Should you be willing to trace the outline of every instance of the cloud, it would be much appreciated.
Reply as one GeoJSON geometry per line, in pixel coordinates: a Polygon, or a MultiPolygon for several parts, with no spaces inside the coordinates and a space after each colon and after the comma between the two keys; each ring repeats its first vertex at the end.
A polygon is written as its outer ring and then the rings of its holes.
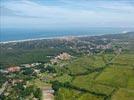
{"type": "Polygon", "coordinates": [[[28,0],[14,0],[12,1],[2,2],[1,11],[2,11],[1,16],[1,20],[2,20],[1,24],[4,26],[12,26],[19,27],[17,26],[24,27],[44,27],[48,26],[50,27],[65,26],[65,27],[70,26],[96,26],[111,26],[111,25],[115,26],[119,26],[123,25],[128,26],[134,26],[134,19],[133,21],[134,13],[134,8],[133,3],[128,1],[126,2],[122,2],[119,0],[119,2],[113,0],[109,1],[104,0],[100,1],[96,0],[92,1],[86,0],[51,0],[51,2],[48,0],[47,2],[47,0],[43,2],[42,0],[37,2],[32,1],[28,0]]]}
{"type": "Polygon", "coordinates": [[[134,13],[134,6],[132,2],[128,2],[122,1],[119,2],[115,1],[117,2],[113,1],[115,2],[110,2],[106,4],[106,3],[101,4],[100,7],[101,8],[102,8],[112,11],[119,13],[134,13]]]}

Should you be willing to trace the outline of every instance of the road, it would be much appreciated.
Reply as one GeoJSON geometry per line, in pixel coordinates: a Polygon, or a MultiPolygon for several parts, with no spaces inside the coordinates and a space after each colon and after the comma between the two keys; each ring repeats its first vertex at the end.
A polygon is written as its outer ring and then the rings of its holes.
{"type": "Polygon", "coordinates": [[[2,88],[0,90],[0,95],[3,93],[6,88],[8,84],[8,81],[6,81],[2,86],[2,88]]]}

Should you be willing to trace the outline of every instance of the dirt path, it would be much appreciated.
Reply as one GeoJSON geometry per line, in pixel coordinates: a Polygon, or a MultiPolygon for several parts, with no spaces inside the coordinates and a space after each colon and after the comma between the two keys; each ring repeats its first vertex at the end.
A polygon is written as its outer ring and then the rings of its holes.
{"type": "Polygon", "coordinates": [[[3,93],[6,88],[8,84],[8,81],[6,81],[2,86],[2,88],[0,90],[0,95],[3,93]]]}
{"type": "Polygon", "coordinates": [[[43,100],[54,100],[54,94],[53,96],[54,90],[53,91],[52,87],[50,87],[46,86],[48,87],[44,87],[42,91],[43,95],[43,100]]]}

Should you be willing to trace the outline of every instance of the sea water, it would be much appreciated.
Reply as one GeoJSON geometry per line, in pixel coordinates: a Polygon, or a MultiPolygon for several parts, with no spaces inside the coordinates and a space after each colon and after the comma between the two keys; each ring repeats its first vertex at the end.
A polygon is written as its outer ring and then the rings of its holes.
{"type": "Polygon", "coordinates": [[[72,29],[58,29],[52,30],[48,29],[50,30],[44,29],[16,29],[10,28],[10,29],[5,28],[0,30],[0,42],[14,41],[23,40],[31,39],[46,38],[46,39],[49,38],[61,37],[68,36],[93,36],[105,34],[114,34],[121,33],[127,31],[134,31],[134,29],[132,28],[109,28],[111,27],[107,28],[100,28],[92,27],[94,28],[79,29],[81,28],[76,29],[78,28],[72,29]]]}

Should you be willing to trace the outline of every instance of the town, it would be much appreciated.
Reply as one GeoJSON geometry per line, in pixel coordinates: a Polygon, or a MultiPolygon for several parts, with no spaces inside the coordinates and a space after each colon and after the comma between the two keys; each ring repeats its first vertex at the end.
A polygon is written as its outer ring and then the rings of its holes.
{"type": "MultiPolygon", "coordinates": [[[[12,100],[20,100],[24,99],[28,100],[32,99],[33,100],[55,100],[53,99],[60,100],[61,97],[63,100],[71,100],[72,97],[75,100],[82,98],[79,100],[88,100],[85,98],[90,98],[96,100],[108,100],[109,97],[112,100],[117,100],[118,97],[122,92],[127,94],[128,96],[129,92],[133,94],[134,85],[133,81],[134,65],[133,61],[134,57],[133,52],[134,48],[133,47],[133,36],[129,37],[134,33],[128,33],[126,34],[118,34],[119,37],[112,35],[97,36],[85,37],[74,37],[70,39],[66,38],[63,39],[43,40],[30,41],[15,43],[0,44],[1,45],[0,64],[0,73],[1,77],[0,82],[0,97],[3,100],[8,100],[12,97],[12,100]],[[122,80],[116,80],[116,78],[120,78],[122,80]],[[126,41],[126,38],[129,38],[129,41],[126,41]],[[124,79],[124,74],[126,75],[126,79],[124,79]],[[128,84],[127,88],[125,84],[128,84]],[[8,58],[12,57],[12,59],[8,58]],[[128,79],[128,81],[125,80],[128,79]]],[[[124,100],[131,100],[133,97],[133,95],[129,97],[124,97],[124,100]]]]}

